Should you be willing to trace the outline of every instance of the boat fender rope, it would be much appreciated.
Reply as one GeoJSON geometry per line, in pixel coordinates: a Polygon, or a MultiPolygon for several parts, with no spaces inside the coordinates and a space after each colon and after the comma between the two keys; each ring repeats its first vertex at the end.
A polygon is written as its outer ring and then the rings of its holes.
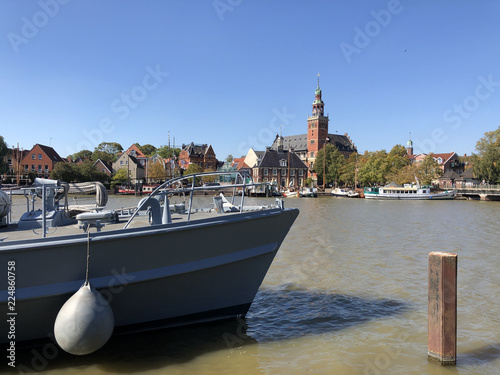
{"type": "Polygon", "coordinates": [[[86,271],[85,284],[83,285],[88,285],[89,281],[89,272],[90,254],[90,225],[88,225],[87,228],[87,247],[86,266],[86,271]]]}

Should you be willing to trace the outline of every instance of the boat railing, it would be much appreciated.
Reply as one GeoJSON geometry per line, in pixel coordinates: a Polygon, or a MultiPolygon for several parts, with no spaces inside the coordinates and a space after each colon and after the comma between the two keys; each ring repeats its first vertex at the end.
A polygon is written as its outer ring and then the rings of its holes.
{"type": "MultiPolygon", "coordinates": [[[[194,193],[200,191],[225,190],[232,189],[232,197],[231,204],[234,204],[234,200],[238,193],[238,189],[241,189],[241,201],[239,207],[240,212],[243,212],[245,193],[247,189],[256,186],[268,185],[270,183],[255,183],[248,171],[215,171],[211,172],[203,172],[191,174],[174,178],[163,183],[153,190],[149,197],[151,197],[163,195],[165,200],[164,209],[168,209],[168,195],[173,194],[189,194],[188,216],[187,220],[191,220],[191,215],[193,204],[194,193]],[[199,186],[199,184],[204,178],[212,176],[229,176],[233,183],[221,185],[205,185],[199,186]]],[[[124,230],[128,227],[131,222],[146,205],[147,199],[143,199],[139,204],[125,225],[124,230]]]]}

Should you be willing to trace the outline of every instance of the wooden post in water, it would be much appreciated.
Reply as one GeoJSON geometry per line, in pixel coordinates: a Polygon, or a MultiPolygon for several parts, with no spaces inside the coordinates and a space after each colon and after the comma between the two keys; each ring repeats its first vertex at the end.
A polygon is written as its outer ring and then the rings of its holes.
{"type": "Polygon", "coordinates": [[[429,255],[429,270],[428,277],[429,281],[428,292],[428,357],[438,361],[443,365],[456,365],[457,311],[457,254],[438,252],[431,252],[429,255]]]}

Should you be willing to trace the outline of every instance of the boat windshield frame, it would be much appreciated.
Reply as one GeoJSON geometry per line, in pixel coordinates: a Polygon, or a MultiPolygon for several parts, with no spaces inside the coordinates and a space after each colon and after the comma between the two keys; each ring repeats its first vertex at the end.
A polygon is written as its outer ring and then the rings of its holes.
{"type": "MultiPolygon", "coordinates": [[[[190,221],[192,208],[192,204],[195,191],[205,191],[225,189],[233,189],[233,194],[231,204],[234,204],[234,199],[237,193],[236,189],[241,187],[241,194],[240,213],[243,212],[243,207],[246,188],[271,184],[267,182],[261,183],[255,183],[251,175],[248,171],[212,171],[210,172],[202,172],[185,175],[171,179],[161,184],[153,190],[149,196],[150,197],[160,194],[184,194],[189,193],[189,204],[187,221],[190,221]],[[196,186],[196,180],[208,176],[229,176],[234,183],[223,185],[196,186]],[[191,180],[190,183],[183,184],[183,181],[191,180]]],[[[126,229],[146,203],[147,199],[143,199],[139,204],[123,228],[126,229]]]]}

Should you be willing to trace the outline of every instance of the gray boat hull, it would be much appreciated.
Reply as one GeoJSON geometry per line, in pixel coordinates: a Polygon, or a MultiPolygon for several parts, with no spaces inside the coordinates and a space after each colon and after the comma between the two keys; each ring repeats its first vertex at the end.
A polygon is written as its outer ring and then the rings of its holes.
{"type": "MultiPolygon", "coordinates": [[[[115,332],[187,324],[220,319],[246,314],[281,244],[298,214],[298,209],[272,210],[224,215],[207,219],[138,228],[92,233],[90,243],[89,281],[109,302],[115,316],[115,332]]],[[[88,235],[80,234],[63,237],[11,242],[0,245],[0,264],[7,270],[7,264],[15,264],[15,342],[52,337],[55,318],[59,310],[66,301],[85,282],[88,235]]],[[[5,277],[0,280],[0,311],[8,311],[8,283],[5,277]]],[[[9,342],[7,334],[9,325],[4,318],[0,342],[9,342]]]]}

